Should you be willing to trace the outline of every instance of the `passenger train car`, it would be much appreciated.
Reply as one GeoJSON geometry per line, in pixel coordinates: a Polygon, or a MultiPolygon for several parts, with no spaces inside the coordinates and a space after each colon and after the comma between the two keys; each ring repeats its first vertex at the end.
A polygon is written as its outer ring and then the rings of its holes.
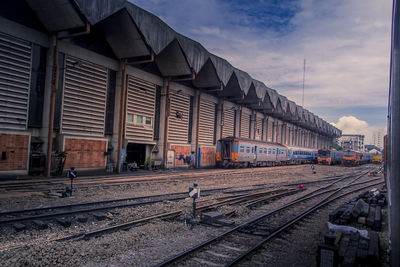
{"type": "Polygon", "coordinates": [[[289,153],[289,163],[293,164],[312,163],[316,163],[317,161],[317,150],[315,149],[304,148],[296,147],[288,147],[289,153]]]}
{"type": "Polygon", "coordinates": [[[322,149],[318,150],[318,164],[322,164],[331,165],[340,164],[342,163],[342,159],[343,153],[344,152],[331,149],[322,149]]]}
{"type": "Polygon", "coordinates": [[[255,140],[244,138],[228,137],[219,140],[217,144],[216,157],[217,166],[224,167],[240,167],[263,166],[269,166],[306,163],[315,161],[317,157],[317,151],[312,149],[302,148],[290,147],[277,143],[255,140]]]}

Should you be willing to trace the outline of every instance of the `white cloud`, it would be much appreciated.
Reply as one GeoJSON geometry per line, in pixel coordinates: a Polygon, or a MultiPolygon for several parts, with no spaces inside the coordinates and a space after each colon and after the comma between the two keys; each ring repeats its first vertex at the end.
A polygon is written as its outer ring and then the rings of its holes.
{"type": "Polygon", "coordinates": [[[340,129],[341,129],[343,134],[361,134],[366,131],[367,131],[368,127],[368,123],[353,116],[342,116],[337,123],[333,123],[331,124],[340,129]]]}
{"type": "Polygon", "coordinates": [[[372,127],[365,121],[359,119],[354,116],[342,116],[338,121],[337,123],[330,123],[334,126],[341,130],[342,130],[342,134],[357,134],[364,135],[365,137],[365,144],[371,144],[372,142],[372,138],[373,132],[379,130],[383,130],[383,132],[386,132],[386,130],[381,128],[376,127],[372,127]]]}
{"type": "MultiPolygon", "coordinates": [[[[176,30],[199,42],[210,51],[226,59],[235,66],[247,72],[253,77],[264,82],[292,100],[301,105],[302,93],[303,59],[307,60],[304,106],[312,111],[315,107],[354,108],[362,106],[386,107],[388,97],[392,0],[387,0],[328,0],[324,1],[314,0],[298,0],[297,5],[301,8],[289,7],[297,12],[289,21],[289,30],[282,30],[278,27],[265,28],[252,24],[252,16],[246,13],[246,9],[237,10],[230,8],[237,2],[211,0],[187,1],[180,0],[158,1],[156,5],[143,0],[131,0],[162,17],[168,24],[176,30]]],[[[339,117],[332,110],[330,114],[316,114],[322,117],[339,117]]],[[[382,117],[382,122],[386,121],[386,117],[382,117]]],[[[254,5],[260,3],[254,0],[254,5]]]]}

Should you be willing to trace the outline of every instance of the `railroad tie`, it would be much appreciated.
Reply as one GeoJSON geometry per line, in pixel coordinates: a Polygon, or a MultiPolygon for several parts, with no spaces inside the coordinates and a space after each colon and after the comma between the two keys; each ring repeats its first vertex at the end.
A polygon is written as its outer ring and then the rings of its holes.
{"type": "Polygon", "coordinates": [[[218,253],[208,250],[206,251],[205,252],[212,255],[216,257],[226,258],[230,258],[229,256],[222,254],[218,253]]]}
{"type": "Polygon", "coordinates": [[[219,245],[229,250],[237,251],[238,252],[242,252],[246,250],[239,248],[230,246],[223,244],[221,244],[219,245]]]}
{"type": "Polygon", "coordinates": [[[218,267],[220,266],[224,266],[223,264],[213,263],[215,262],[210,262],[210,261],[195,257],[194,257],[191,259],[205,266],[214,266],[218,267]]]}

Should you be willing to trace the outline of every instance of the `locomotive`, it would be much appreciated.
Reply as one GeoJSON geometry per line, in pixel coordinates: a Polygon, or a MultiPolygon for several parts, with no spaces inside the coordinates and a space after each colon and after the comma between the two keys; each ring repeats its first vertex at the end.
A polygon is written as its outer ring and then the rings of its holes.
{"type": "Polygon", "coordinates": [[[259,167],[282,165],[307,163],[316,162],[317,156],[317,150],[313,149],[293,147],[286,146],[279,143],[277,143],[262,141],[245,138],[231,137],[223,138],[218,141],[216,151],[216,158],[217,166],[222,167],[250,167],[261,166],[259,167]]]}
{"type": "Polygon", "coordinates": [[[371,153],[369,153],[351,150],[345,150],[344,152],[343,150],[342,165],[345,166],[355,166],[363,164],[371,163],[373,158],[371,153]]]}
{"type": "Polygon", "coordinates": [[[327,149],[319,149],[318,152],[318,164],[325,164],[330,165],[341,164],[342,162],[342,151],[339,151],[327,149]]]}

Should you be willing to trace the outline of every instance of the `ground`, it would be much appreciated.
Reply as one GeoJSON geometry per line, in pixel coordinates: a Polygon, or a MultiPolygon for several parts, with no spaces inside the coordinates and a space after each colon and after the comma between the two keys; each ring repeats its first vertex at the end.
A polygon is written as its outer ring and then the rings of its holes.
{"type": "MultiPolygon", "coordinates": [[[[17,233],[10,225],[0,227],[0,260],[7,266],[52,266],[56,265],[85,266],[153,266],[167,258],[227,230],[229,227],[213,227],[200,224],[191,229],[185,225],[183,218],[191,213],[192,199],[186,199],[178,201],[165,201],[161,203],[133,208],[118,209],[111,212],[107,220],[99,221],[92,219],[83,224],[74,222],[70,228],[65,228],[51,221],[47,230],[37,230],[29,225],[28,229],[17,233]],[[129,229],[86,240],[55,242],[51,240],[96,227],[103,227],[181,208],[184,212],[178,219],[162,220],[158,219],[129,229]]],[[[52,197],[42,192],[0,192],[0,203],[2,211],[33,208],[112,199],[180,192],[186,192],[195,182],[202,190],[229,187],[236,188],[247,188],[261,184],[274,188],[290,183],[304,183],[303,192],[274,201],[256,210],[249,210],[241,206],[227,206],[219,208],[220,213],[235,212],[234,222],[239,223],[255,216],[263,211],[277,207],[292,200],[321,184],[306,184],[307,181],[322,181],[336,175],[347,174],[363,168],[373,168],[374,166],[351,168],[345,168],[338,166],[316,166],[317,174],[312,174],[310,165],[300,165],[298,166],[288,166],[221,171],[209,170],[186,172],[175,171],[171,172],[154,173],[150,177],[167,177],[163,180],[138,182],[113,186],[107,185],[77,186],[72,198],[52,197]]],[[[329,212],[342,203],[336,202],[308,217],[286,233],[276,238],[262,249],[259,254],[253,257],[251,262],[242,263],[251,266],[261,264],[265,266],[315,266],[317,248],[323,239],[329,212]]],[[[200,198],[199,203],[210,201],[221,195],[200,198]]],[[[383,232],[380,236],[385,237],[387,233],[383,232]]],[[[144,179],[136,175],[135,179],[144,179]]]]}

